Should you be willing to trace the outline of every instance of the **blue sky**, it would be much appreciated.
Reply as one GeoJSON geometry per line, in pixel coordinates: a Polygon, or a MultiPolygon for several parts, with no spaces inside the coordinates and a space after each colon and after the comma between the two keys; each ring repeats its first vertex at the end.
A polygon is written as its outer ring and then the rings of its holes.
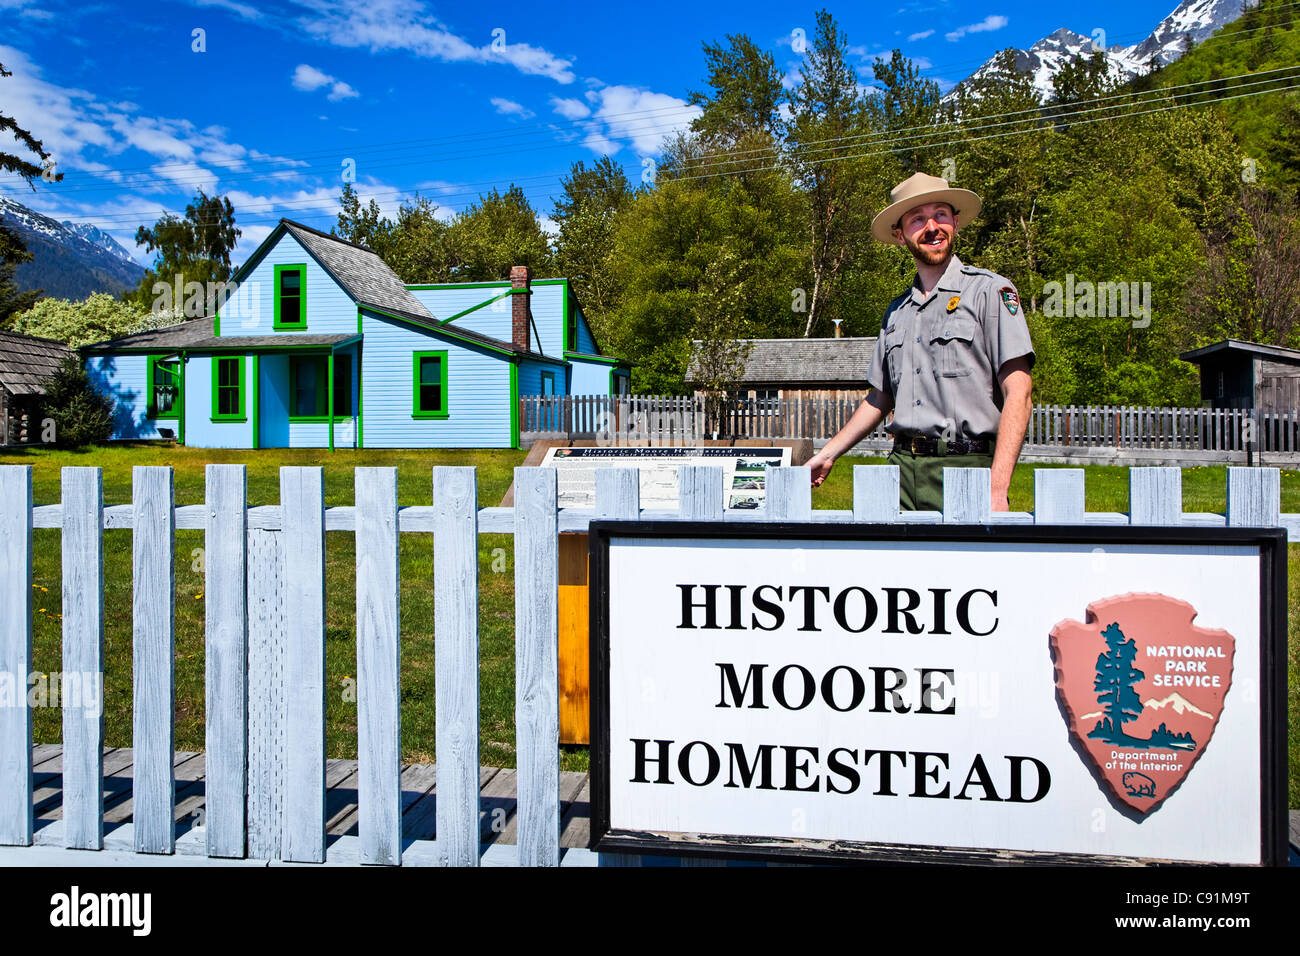
{"type": "MultiPolygon", "coordinates": [[[[333,224],[343,178],[352,168],[362,200],[373,196],[390,215],[417,191],[432,198],[448,218],[490,188],[519,184],[544,218],[571,163],[610,153],[637,183],[665,136],[689,122],[688,91],[703,87],[702,43],[743,32],[774,53],[790,82],[798,76],[798,32],[812,40],[816,5],[679,3],[452,4],[405,0],[291,0],[277,4],[237,0],[164,0],[113,3],[0,0],[0,64],[15,75],[0,80],[0,109],[44,141],[65,180],[31,189],[19,179],[0,176],[0,193],[50,216],[99,225],[145,262],[133,234],[166,211],[180,213],[197,187],[230,196],[242,234],[235,261],[242,261],[283,215],[326,230],[333,224]]],[[[1016,0],[895,0],[828,6],[847,36],[864,83],[870,85],[872,57],[898,47],[946,90],[1007,45],[1024,48],[1063,25],[1086,35],[1102,28],[1110,45],[1136,44],[1177,4],[1177,0],[1128,0],[1075,8],[1016,0]]]]}

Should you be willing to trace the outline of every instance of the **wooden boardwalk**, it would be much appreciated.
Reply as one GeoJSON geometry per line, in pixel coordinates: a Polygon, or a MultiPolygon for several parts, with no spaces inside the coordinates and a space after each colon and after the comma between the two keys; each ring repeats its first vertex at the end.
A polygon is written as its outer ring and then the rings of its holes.
{"type": "MultiPolygon", "coordinates": [[[[483,845],[516,844],[516,770],[482,766],[480,770],[480,838],[483,845]]],[[[436,766],[427,764],[404,765],[401,774],[403,843],[434,838],[436,766]]],[[[358,761],[333,759],[326,764],[326,843],[332,843],[342,836],[358,836],[358,761]]],[[[41,830],[63,817],[62,745],[33,745],[34,814],[38,842],[41,830]]],[[[106,838],[122,826],[132,822],[132,786],[133,752],[130,748],[103,748],[104,828],[106,838]]],[[[205,754],[179,751],[175,756],[175,818],[178,838],[203,824],[205,813],[205,754]]],[[[560,775],[561,847],[587,847],[590,819],[589,774],[563,771],[560,775]]]]}
{"type": "MultiPolygon", "coordinates": [[[[516,842],[516,770],[483,766],[480,770],[480,839],[484,848],[497,844],[513,846],[516,842]]],[[[436,768],[432,764],[405,764],[401,773],[403,844],[434,838],[436,813],[435,790],[436,768]]],[[[326,766],[326,812],[327,844],[358,835],[357,760],[331,759],[326,766]]],[[[33,746],[34,809],[38,843],[43,843],[41,831],[62,818],[62,746],[41,744],[33,746]]],[[[204,784],[205,759],[201,752],[177,752],[174,765],[176,834],[178,839],[203,824],[205,795],[204,784]]],[[[104,829],[106,839],[123,826],[132,822],[132,785],[133,751],[128,748],[104,748],[104,829]]],[[[590,777],[586,773],[560,772],[561,847],[586,848],[590,829],[590,777]]],[[[1291,866],[1300,865],[1300,810],[1289,810],[1291,866]]]]}

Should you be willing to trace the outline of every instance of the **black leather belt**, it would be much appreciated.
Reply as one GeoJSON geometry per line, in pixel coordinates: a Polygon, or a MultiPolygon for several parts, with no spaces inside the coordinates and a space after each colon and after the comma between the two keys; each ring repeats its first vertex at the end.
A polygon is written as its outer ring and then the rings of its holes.
{"type": "Polygon", "coordinates": [[[911,451],[914,455],[927,456],[938,456],[988,453],[991,445],[987,439],[947,441],[918,435],[901,435],[895,437],[895,449],[911,451]]]}

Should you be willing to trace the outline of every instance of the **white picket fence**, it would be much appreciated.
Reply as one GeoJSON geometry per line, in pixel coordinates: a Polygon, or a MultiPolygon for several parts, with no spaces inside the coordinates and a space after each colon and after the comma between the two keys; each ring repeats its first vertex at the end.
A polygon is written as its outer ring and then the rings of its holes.
{"type": "Polygon", "coordinates": [[[31,467],[0,466],[0,677],[23,678],[31,671],[33,528],[62,528],[63,672],[103,673],[104,530],[132,529],[134,819],[104,837],[103,715],[91,720],[77,702],[63,700],[63,820],[35,830],[31,712],[22,693],[0,704],[0,865],[35,861],[85,864],[71,849],[102,851],[116,863],[207,862],[248,859],[310,863],[402,865],[593,865],[601,861],[587,850],[560,851],[557,634],[558,532],[585,530],[594,518],[828,522],[1160,525],[1286,527],[1290,541],[1300,539],[1300,515],[1280,515],[1280,473],[1274,468],[1228,468],[1226,515],[1182,513],[1179,468],[1132,468],[1129,513],[1085,513],[1082,469],[1040,469],[1035,472],[1035,512],[992,514],[988,469],[946,469],[943,512],[900,512],[898,469],[888,466],[855,466],[852,511],[812,510],[808,468],[777,468],[769,474],[766,513],[723,512],[722,470],[714,465],[681,468],[679,511],[640,510],[637,471],[615,467],[597,472],[595,509],[558,509],[555,469],[516,468],[514,508],[478,508],[474,467],[433,467],[431,506],[398,507],[396,468],[356,468],[354,506],[325,508],[321,468],[281,468],[281,505],[247,507],[245,465],[208,465],[205,504],[176,507],[171,468],[135,467],[132,505],[103,506],[100,468],[64,468],[61,504],[34,507],[31,467]],[[477,536],[502,532],[515,534],[516,745],[518,764],[518,845],[480,848],[477,536]],[[432,531],[434,547],[436,710],[436,839],[404,842],[401,822],[399,534],[432,531]],[[359,834],[327,845],[325,812],[325,531],[355,533],[359,834]],[[174,821],[174,549],[177,529],[205,530],[206,822],[177,839],[174,821]]]}
{"type": "MultiPolygon", "coordinates": [[[[715,418],[700,397],[635,395],[529,396],[520,397],[520,427],[524,439],[564,438],[605,440],[611,443],[649,440],[657,444],[688,443],[718,435],[731,438],[831,438],[847,423],[862,401],[848,394],[833,398],[728,398],[721,402],[715,418]]],[[[1241,452],[1300,453],[1300,410],[1200,408],[1081,405],[1035,405],[1026,429],[1025,451],[1043,448],[1087,448],[1225,452],[1241,452]]],[[[887,448],[891,441],[882,423],[865,441],[887,448]]]]}

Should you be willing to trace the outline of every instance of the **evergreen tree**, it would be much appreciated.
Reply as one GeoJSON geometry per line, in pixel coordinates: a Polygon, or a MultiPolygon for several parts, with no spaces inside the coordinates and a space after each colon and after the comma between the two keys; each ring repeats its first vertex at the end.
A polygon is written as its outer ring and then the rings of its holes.
{"type": "Polygon", "coordinates": [[[610,256],[613,250],[615,224],[618,217],[627,207],[633,195],[630,185],[621,167],[606,155],[589,167],[581,160],[573,164],[567,177],[562,180],[563,193],[555,201],[552,217],[557,224],[559,233],[556,243],[556,266],[558,271],[572,281],[589,321],[595,323],[603,320],[617,304],[620,286],[611,270],[610,256]]]}
{"type": "Polygon", "coordinates": [[[528,265],[536,275],[549,271],[553,263],[549,242],[539,223],[535,212],[520,188],[513,184],[504,194],[493,189],[457,216],[447,231],[449,271],[454,281],[487,281],[508,279],[511,266],[528,265]]]}
{"type": "Polygon", "coordinates": [[[135,289],[123,295],[124,300],[150,308],[156,299],[152,287],[159,282],[172,286],[179,275],[184,283],[197,282],[203,284],[225,282],[231,275],[231,254],[242,231],[236,227],[233,208],[228,198],[207,195],[200,187],[187,207],[183,218],[167,213],[151,227],[140,226],[136,234],[136,244],[145,246],[147,252],[157,252],[153,264],[135,289]]]}
{"type": "Polygon", "coordinates": [[[1123,724],[1141,715],[1143,705],[1133,686],[1145,677],[1144,672],[1134,667],[1137,651],[1135,641],[1126,638],[1117,623],[1112,623],[1102,633],[1108,649],[1098,657],[1094,685],[1098,701],[1102,705],[1106,715],[1106,739],[1114,744],[1123,739],[1123,724]]]}
{"type": "Polygon", "coordinates": [[[56,445],[63,448],[75,448],[96,442],[108,441],[112,433],[113,400],[96,389],[76,358],[68,356],[55,373],[44,385],[45,392],[41,405],[43,415],[53,419],[56,445]]]}
{"type": "Polygon", "coordinates": [[[792,118],[787,127],[787,144],[796,175],[806,194],[811,239],[809,258],[812,286],[807,297],[807,314],[803,334],[810,337],[815,331],[829,331],[833,319],[839,317],[839,279],[857,252],[870,247],[871,188],[863,167],[854,156],[854,135],[861,137],[867,126],[856,73],[847,61],[848,42],[831,15],[823,9],[816,14],[816,31],[792,99],[792,118]]]}

